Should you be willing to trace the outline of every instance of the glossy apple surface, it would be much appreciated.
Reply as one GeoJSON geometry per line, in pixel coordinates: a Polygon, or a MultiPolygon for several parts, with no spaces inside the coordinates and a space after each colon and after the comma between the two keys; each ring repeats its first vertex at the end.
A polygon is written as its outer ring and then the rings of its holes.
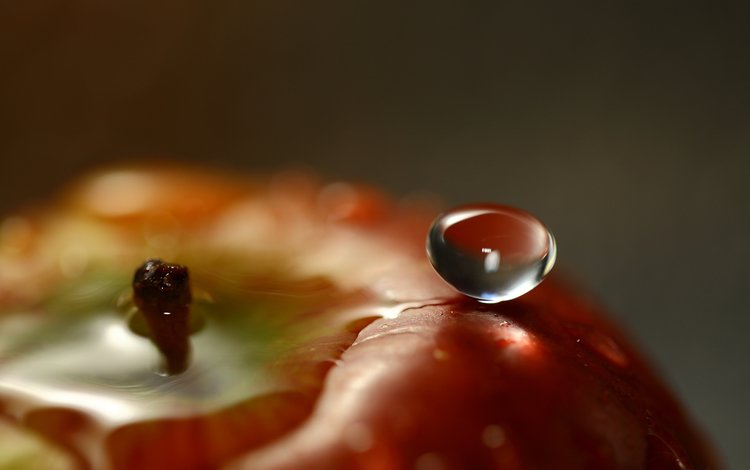
{"type": "Polygon", "coordinates": [[[719,468],[711,450],[667,389],[621,333],[595,305],[554,275],[520,299],[487,306],[455,294],[432,270],[424,255],[424,237],[437,208],[413,201],[392,202],[374,190],[340,183],[325,186],[309,175],[287,174],[255,181],[198,170],[130,169],[94,174],[50,205],[4,221],[0,249],[0,399],[2,415],[0,459],[29,469],[42,463],[49,468],[149,468],[342,469],[545,468],[694,469],[719,468]],[[189,267],[194,289],[193,313],[204,323],[192,334],[193,362],[184,374],[156,378],[152,363],[159,355],[129,322],[132,308],[126,297],[134,269],[151,256],[173,260],[189,267]]]}

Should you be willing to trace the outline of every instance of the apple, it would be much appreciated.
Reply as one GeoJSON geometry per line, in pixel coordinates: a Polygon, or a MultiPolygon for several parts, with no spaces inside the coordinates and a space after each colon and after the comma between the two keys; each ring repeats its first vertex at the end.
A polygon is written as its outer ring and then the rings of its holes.
{"type": "Polygon", "coordinates": [[[341,183],[325,185],[309,174],[291,173],[256,179],[198,169],[153,167],[106,170],[83,179],[49,205],[4,220],[0,234],[0,463],[20,468],[297,469],[591,468],[704,469],[720,467],[710,446],[651,367],[597,305],[554,274],[534,290],[517,299],[488,306],[457,294],[434,273],[424,253],[424,238],[437,208],[422,201],[393,202],[375,189],[341,183]],[[166,271],[190,284],[191,292],[180,290],[166,303],[144,290],[139,266],[151,258],[162,258],[166,271]],[[182,313],[178,345],[164,347],[146,313],[171,314],[174,306],[182,313]],[[175,347],[181,358],[165,370],[159,366],[175,347]]]}

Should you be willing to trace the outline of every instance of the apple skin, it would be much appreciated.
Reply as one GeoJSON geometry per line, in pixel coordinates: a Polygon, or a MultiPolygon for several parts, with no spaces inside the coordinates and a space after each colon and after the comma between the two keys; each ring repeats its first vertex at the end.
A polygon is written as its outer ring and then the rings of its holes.
{"type": "MultiPolygon", "coordinates": [[[[197,251],[229,246],[238,264],[256,262],[262,254],[246,253],[248,246],[296,247],[298,233],[313,233],[300,252],[299,270],[308,276],[322,276],[335,285],[347,303],[404,303],[401,314],[381,316],[376,308],[353,321],[320,316],[329,329],[325,336],[300,341],[268,366],[288,383],[287,391],[254,398],[217,412],[193,417],[137,422],[110,431],[105,439],[106,455],[113,468],[351,469],[437,469],[468,468],[539,469],[713,469],[721,467],[710,446],[663,383],[600,308],[554,273],[534,290],[518,299],[488,306],[455,294],[430,268],[424,253],[424,237],[437,208],[392,202],[374,189],[341,184],[325,186],[309,175],[286,174],[266,182],[248,182],[204,171],[168,167],[108,172],[91,177],[69,192],[61,205],[32,220],[26,239],[13,241],[22,253],[0,259],[0,265],[16,268],[0,289],[0,306],[33,304],[64,279],[40,245],[49,244],[61,215],[74,214],[76,219],[106,227],[105,237],[90,244],[102,248],[90,262],[137,267],[141,251],[129,249],[138,244],[145,225],[163,236],[175,221],[197,251]],[[35,278],[35,289],[22,288],[35,278]]],[[[51,426],[42,412],[18,427],[44,436],[85,465],[85,458],[68,437],[65,425],[51,426]]]]}
{"type": "Polygon", "coordinates": [[[312,417],[293,433],[237,462],[233,468],[254,469],[329,468],[483,468],[522,469],[550,468],[591,469],[699,469],[720,468],[710,448],[687,419],[682,409],[628,343],[591,305],[572,295],[570,288],[552,278],[521,299],[494,305],[482,305],[470,300],[456,299],[448,303],[409,310],[395,319],[380,319],[367,326],[330,372],[312,417]]]}

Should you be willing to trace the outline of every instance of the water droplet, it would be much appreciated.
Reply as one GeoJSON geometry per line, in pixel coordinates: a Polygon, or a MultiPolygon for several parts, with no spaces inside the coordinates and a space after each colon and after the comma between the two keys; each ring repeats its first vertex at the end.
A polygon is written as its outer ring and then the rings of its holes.
{"type": "Polygon", "coordinates": [[[556,244],[553,236],[537,218],[519,209],[495,204],[482,204],[461,206],[442,214],[434,221],[427,238],[427,251],[430,261],[438,274],[458,291],[481,302],[492,303],[513,299],[526,293],[538,285],[553,267],[556,256],[556,244]]]}

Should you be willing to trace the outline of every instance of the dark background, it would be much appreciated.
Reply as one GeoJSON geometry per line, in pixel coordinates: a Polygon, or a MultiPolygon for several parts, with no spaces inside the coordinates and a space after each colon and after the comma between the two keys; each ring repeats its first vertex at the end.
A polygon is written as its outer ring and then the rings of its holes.
{"type": "Polygon", "coordinates": [[[750,376],[750,307],[747,272],[750,261],[750,116],[749,17],[739,4],[636,1],[603,2],[313,1],[39,1],[0,2],[0,213],[7,214],[26,200],[44,197],[84,169],[112,161],[154,155],[249,169],[267,169],[303,163],[332,177],[370,181],[399,194],[430,190],[451,203],[491,199],[520,206],[538,214],[557,234],[563,268],[590,286],[651,354],[701,424],[710,432],[731,468],[750,468],[748,437],[750,376]]]}

